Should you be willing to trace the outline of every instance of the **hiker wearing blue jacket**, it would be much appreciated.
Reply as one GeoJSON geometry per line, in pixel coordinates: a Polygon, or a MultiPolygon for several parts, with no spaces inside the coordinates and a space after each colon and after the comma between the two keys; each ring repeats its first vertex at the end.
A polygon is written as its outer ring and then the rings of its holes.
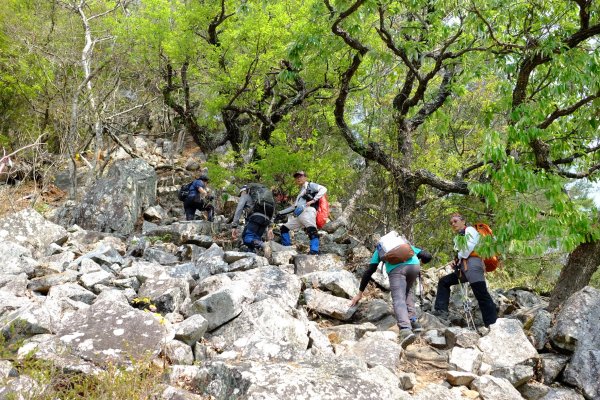
{"type": "Polygon", "coordinates": [[[194,180],[190,186],[190,190],[187,198],[183,201],[186,220],[190,221],[194,220],[196,211],[198,210],[203,211],[207,211],[207,219],[212,222],[214,217],[214,208],[210,201],[212,200],[212,196],[208,187],[209,178],[205,175],[201,175],[196,179],[194,180]]]}
{"type": "MultiPolygon", "coordinates": [[[[399,330],[399,336],[402,348],[405,348],[415,341],[416,337],[412,330],[419,333],[423,329],[417,321],[413,287],[420,273],[420,262],[427,263],[432,259],[431,254],[425,250],[415,247],[411,245],[414,255],[406,261],[398,264],[384,263],[389,279],[394,312],[399,330]]],[[[363,298],[363,293],[371,278],[380,263],[379,253],[376,249],[370,261],[369,267],[364,273],[361,280],[359,288],[359,293],[351,300],[351,306],[356,305],[363,298]]]]}

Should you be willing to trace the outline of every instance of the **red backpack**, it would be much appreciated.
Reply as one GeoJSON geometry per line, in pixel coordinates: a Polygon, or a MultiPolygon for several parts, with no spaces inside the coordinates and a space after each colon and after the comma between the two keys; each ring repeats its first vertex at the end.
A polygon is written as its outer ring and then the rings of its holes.
{"type": "Polygon", "coordinates": [[[316,224],[318,229],[321,229],[325,224],[326,223],[330,213],[328,200],[326,194],[319,199],[319,204],[317,209],[316,220],[316,224]]]}
{"type": "MultiPolygon", "coordinates": [[[[498,254],[491,257],[483,259],[485,267],[485,272],[492,272],[496,270],[500,265],[499,255],[498,254]]],[[[477,222],[473,226],[481,236],[493,236],[493,232],[491,228],[486,224],[481,222],[477,222]]],[[[479,256],[474,250],[471,254],[471,256],[479,256]]]]}

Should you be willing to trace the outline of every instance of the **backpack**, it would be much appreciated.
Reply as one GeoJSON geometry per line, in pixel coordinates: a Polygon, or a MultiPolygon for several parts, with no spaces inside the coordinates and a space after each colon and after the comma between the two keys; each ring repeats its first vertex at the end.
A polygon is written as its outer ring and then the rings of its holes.
{"type": "MultiPolygon", "coordinates": [[[[500,261],[497,254],[493,256],[488,258],[483,259],[485,267],[485,272],[492,272],[496,270],[500,264],[500,261]]],[[[481,222],[477,222],[473,226],[481,236],[493,236],[493,232],[491,228],[486,224],[481,222]]],[[[471,256],[479,256],[474,250],[471,254],[471,256]]]]}
{"type": "Polygon", "coordinates": [[[271,219],[274,213],[275,207],[275,203],[274,198],[272,192],[268,188],[261,184],[255,183],[250,183],[247,188],[249,196],[251,197],[254,203],[253,209],[251,210],[250,214],[259,213],[265,215],[269,219],[271,219]]]}
{"type": "Polygon", "coordinates": [[[178,198],[181,202],[182,201],[186,200],[190,193],[191,186],[193,182],[189,182],[191,183],[184,184],[181,186],[178,192],[178,198]]]}
{"type": "Polygon", "coordinates": [[[319,205],[317,209],[316,220],[317,229],[321,229],[326,223],[330,213],[329,207],[329,203],[326,194],[318,200],[319,205]]]}
{"type": "Polygon", "coordinates": [[[403,237],[398,235],[397,231],[392,231],[380,238],[377,245],[377,249],[380,260],[393,264],[397,264],[405,262],[414,256],[414,251],[408,241],[403,237]]]}

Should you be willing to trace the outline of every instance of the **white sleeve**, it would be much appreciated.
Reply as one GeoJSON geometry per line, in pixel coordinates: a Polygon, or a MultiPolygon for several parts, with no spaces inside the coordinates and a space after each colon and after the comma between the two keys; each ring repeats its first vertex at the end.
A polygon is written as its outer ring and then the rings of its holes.
{"type": "Polygon", "coordinates": [[[462,259],[468,258],[471,253],[475,248],[479,241],[479,234],[475,228],[470,226],[465,229],[466,244],[466,248],[457,248],[458,246],[455,239],[455,249],[458,250],[458,257],[462,259]]]}
{"type": "Polygon", "coordinates": [[[327,192],[327,188],[321,185],[314,183],[312,183],[318,190],[317,194],[315,195],[313,199],[316,200],[317,200],[324,196],[327,192]]]}

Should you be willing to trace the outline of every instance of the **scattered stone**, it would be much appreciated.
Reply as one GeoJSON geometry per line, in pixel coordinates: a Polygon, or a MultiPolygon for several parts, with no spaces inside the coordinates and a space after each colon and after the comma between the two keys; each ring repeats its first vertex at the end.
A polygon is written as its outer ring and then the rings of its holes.
{"type": "Polygon", "coordinates": [[[304,291],[304,296],[307,308],[308,308],[320,314],[326,315],[342,321],[348,321],[352,316],[356,309],[357,308],[350,308],[350,300],[330,295],[317,289],[308,289],[304,291]]]}
{"type": "Polygon", "coordinates": [[[471,388],[477,391],[483,399],[506,400],[521,400],[522,398],[520,394],[512,385],[508,380],[494,377],[489,375],[485,375],[475,379],[471,384],[471,388]]]}
{"type": "Polygon", "coordinates": [[[446,371],[446,379],[451,385],[456,386],[469,386],[473,380],[479,377],[475,374],[466,372],[456,371],[446,371]]]}

